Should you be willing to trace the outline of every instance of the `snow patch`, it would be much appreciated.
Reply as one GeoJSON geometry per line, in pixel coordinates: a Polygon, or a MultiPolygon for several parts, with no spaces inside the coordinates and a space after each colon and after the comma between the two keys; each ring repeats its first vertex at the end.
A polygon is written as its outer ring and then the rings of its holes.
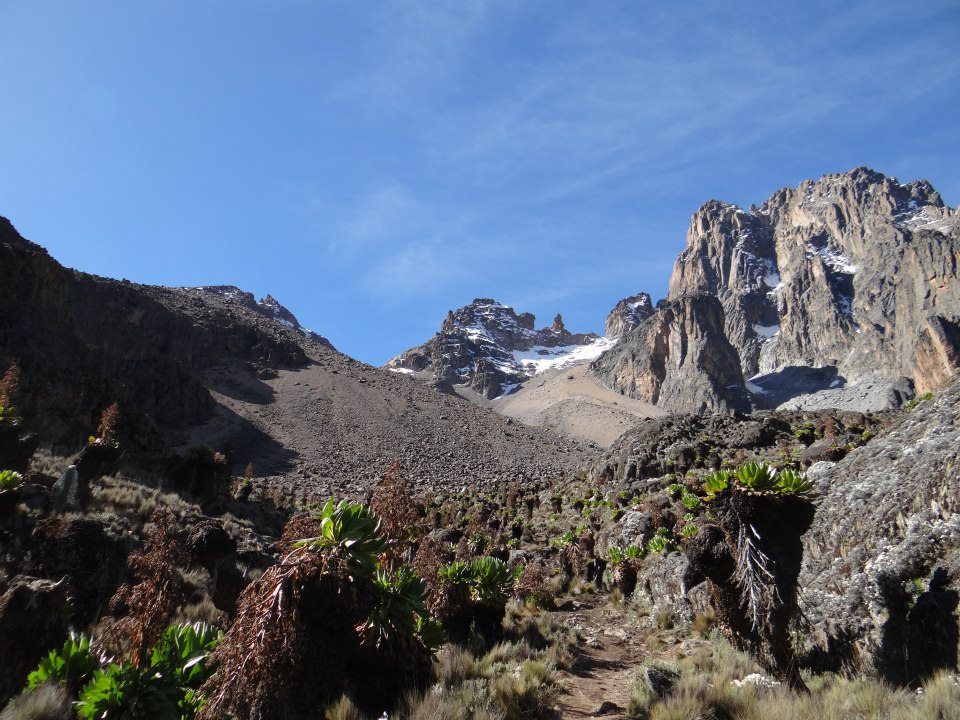
{"type": "Polygon", "coordinates": [[[748,380],[745,383],[746,389],[752,394],[767,394],[766,390],[748,380]]]}
{"type": "Polygon", "coordinates": [[[615,344],[618,340],[601,337],[588,344],[584,345],[570,345],[553,347],[535,346],[526,351],[515,351],[513,355],[515,362],[529,374],[534,375],[550,370],[566,367],[570,365],[595,359],[615,344]]]}
{"type": "Polygon", "coordinates": [[[521,385],[521,383],[515,383],[513,384],[508,384],[501,386],[502,394],[493,400],[497,400],[510,395],[514,393],[521,385]]]}
{"type": "Polygon", "coordinates": [[[781,326],[778,324],[767,326],[756,324],[752,324],[752,328],[758,337],[764,338],[764,340],[768,340],[780,334],[781,326]]]}
{"type": "Polygon", "coordinates": [[[764,260],[766,267],[766,273],[764,277],[764,282],[769,288],[776,289],[782,285],[781,277],[775,266],[773,259],[768,258],[764,260]]]}
{"type": "Polygon", "coordinates": [[[858,267],[849,261],[837,248],[831,247],[829,243],[820,248],[818,248],[807,242],[807,258],[819,257],[823,262],[835,272],[845,274],[854,274],[858,271],[858,267]]]}
{"type": "Polygon", "coordinates": [[[893,218],[894,223],[899,226],[912,231],[923,229],[930,229],[946,231],[953,222],[941,209],[931,205],[920,205],[916,199],[911,199],[906,203],[899,206],[893,218]]]}
{"type": "Polygon", "coordinates": [[[388,369],[392,372],[407,375],[414,375],[415,371],[405,368],[398,368],[392,367],[388,369]]]}

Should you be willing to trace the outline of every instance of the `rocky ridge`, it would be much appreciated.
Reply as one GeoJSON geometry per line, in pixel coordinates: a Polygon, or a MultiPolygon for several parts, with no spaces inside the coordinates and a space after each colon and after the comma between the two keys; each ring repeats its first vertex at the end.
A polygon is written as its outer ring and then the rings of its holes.
{"type": "MultiPolygon", "coordinates": [[[[723,393],[748,391],[755,407],[777,407],[797,397],[827,391],[816,398],[817,404],[873,409],[891,398],[895,401],[941,387],[960,367],[960,211],[949,207],[926,180],[904,184],[864,167],[777,191],[762,206],[745,209],[711,199],[692,216],[686,247],[675,262],[667,300],[675,302],[693,295],[715,296],[721,305],[721,321],[710,326],[710,335],[722,334],[737,353],[741,377],[734,379],[721,342],[715,338],[705,357],[714,367],[682,368],[683,374],[702,374],[697,383],[719,391],[705,406],[731,405],[723,393]],[[867,398],[830,392],[867,381],[877,390],[867,398]],[[798,369],[832,368],[833,374],[820,373],[823,383],[810,376],[806,385],[798,385],[798,369]],[[785,386],[797,385],[795,394],[784,396],[785,386]]],[[[661,333],[640,332],[626,335],[611,357],[595,364],[600,379],[615,390],[648,401],[681,366],[668,360],[661,333]],[[637,366],[628,367],[635,355],[637,366]]],[[[676,399],[670,409],[690,412],[704,406],[704,398],[676,399]]],[[[690,341],[702,342],[702,326],[698,326],[690,341]]]]}
{"type": "Polygon", "coordinates": [[[302,326],[294,314],[269,294],[257,302],[253,294],[231,285],[219,285],[217,286],[204,286],[182,289],[196,291],[219,297],[225,300],[234,302],[265,317],[302,333],[315,342],[330,344],[327,340],[318,334],[302,326]]]}
{"type": "Polygon", "coordinates": [[[398,373],[422,373],[431,378],[437,387],[449,389],[458,386],[468,387],[487,399],[492,399],[512,391],[520,384],[542,370],[598,356],[609,344],[594,333],[569,333],[558,313],[550,327],[535,330],[535,316],[529,313],[518,313],[512,308],[489,298],[479,298],[455,311],[449,311],[438,333],[426,343],[402,353],[388,362],[386,368],[398,373]]]}
{"type": "MultiPolygon", "coordinates": [[[[414,379],[364,365],[337,352],[330,343],[302,328],[266,299],[257,304],[249,293],[146,286],[97,277],[62,267],[40,247],[22,238],[7,220],[0,221],[0,262],[9,278],[0,287],[0,367],[16,362],[22,370],[20,411],[26,427],[38,433],[43,442],[68,453],[77,450],[97,427],[102,410],[116,401],[121,407],[122,442],[129,458],[199,444],[233,451],[236,474],[252,462],[260,483],[282,492],[362,494],[394,459],[401,459],[419,487],[478,485],[518,478],[556,478],[585,463],[584,447],[517,424],[486,409],[438,392],[414,379]]],[[[566,337],[561,325],[555,335],[566,337]]]]}
{"type": "Polygon", "coordinates": [[[606,336],[611,339],[619,338],[653,315],[655,309],[649,293],[641,292],[636,295],[620,300],[614,307],[608,315],[605,325],[606,336]]]}

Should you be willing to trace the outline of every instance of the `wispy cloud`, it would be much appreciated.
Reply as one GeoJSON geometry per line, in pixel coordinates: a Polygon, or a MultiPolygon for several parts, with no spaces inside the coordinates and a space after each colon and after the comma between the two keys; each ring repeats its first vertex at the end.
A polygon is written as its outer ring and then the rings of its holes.
{"type": "MultiPolygon", "coordinates": [[[[511,5],[492,2],[441,4],[424,2],[387,6],[376,23],[377,61],[363,72],[345,78],[344,88],[372,114],[381,113],[385,132],[399,125],[408,147],[385,158],[365,193],[343,208],[331,233],[336,248],[367,253],[362,286],[374,294],[427,295],[456,288],[513,287],[511,301],[518,304],[602,293],[604,279],[634,291],[652,287],[660,275],[667,276],[694,203],[676,215],[676,226],[655,253],[648,229],[664,219],[626,211],[639,200],[673,204],[677,191],[702,187],[705,172],[717,177],[771,148],[816,134],[845,133],[940,91],[960,75],[960,57],[949,51],[951,30],[933,23],[926,33],[907,36],[894,48],[870,40],[875,25],[893,22],[891,12],[865,3],[806,14],[767,6],[646,9],[640,14],[634,4],[598,6],[511,5]],[[490,52],[491,32],[525,22],[531,31],[529,52],[510,44],[505,57],[491,58],[497,77],[478,75],[478,48],[490,52]],[[933,65],[939,71],[919,74],[915,68],[933,65]],[[634,255],[633,244],[647,249],[634,255]]],[[[710,192],[726,192],[725,183],[712,182],[710,192]]]]}
{"type": "Polygon", "coordinates": [[[372,57],[371,64],[359,73],[349,75],[340,89],[345,95],[352,95],[371,103],[375,107],[394,106],[420,98],[434,90],[450,77],[457,67],[464,49],[469,46],[471,37],[487,18],[488,8],[487,0],[458,0],[454,2],[438,2],[427,0],[393,0],[376,7],[367,49],[372,57]]]}

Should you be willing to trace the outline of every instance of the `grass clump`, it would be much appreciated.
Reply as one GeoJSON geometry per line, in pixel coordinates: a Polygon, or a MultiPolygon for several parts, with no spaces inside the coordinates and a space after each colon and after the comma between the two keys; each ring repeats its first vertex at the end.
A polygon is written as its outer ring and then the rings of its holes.
{"type": "Polygon", "coordinates": [[[484,653],[466,646],[448,645],[441,650],[435,669],[434,683],[424,694],[408,697],[406,707],[398,716],[407,720],[523,720],[541,717],[552,705],[557,693],[556,679],[557,671],[570,665],[576,638],[572,631],[556,622],[550,614],[535,606],[514,600],[508,603],[503,622],[503,640],[484,653]]]}
{"type": "Polygon", "coordinates": [[[950,673],[942,673],[931,678],[922,689],[912,692],[894,687],[880,680],[863,678],[851,679],[829,674],[807,678],[811,692],[799,692],[767,677],[749,656],[734,649],[724,641],[714,640],[680,661],[676,669],[680,672],[673,686],[659,695],[652,690],[645,678],[645,668],[640,669],[632,684],[628,717],[637,720],[691,720],[695,718],[735,718],[739,720],[914,720],[960,720],[960,679],[950,673]]]}

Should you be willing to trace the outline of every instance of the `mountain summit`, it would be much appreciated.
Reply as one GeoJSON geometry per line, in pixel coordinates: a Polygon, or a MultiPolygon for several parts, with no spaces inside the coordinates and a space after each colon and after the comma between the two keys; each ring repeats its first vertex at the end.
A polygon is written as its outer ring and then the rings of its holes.
{"type": "Polygon", "coordinates": [[[927,180],[904,183],[862,167],[777,191],[758,208],[745,209],[713,199],[692,216],[685,249],[675,263],[667,298],[677,318],[676,303],[690,307],[692,298],[716,298],[720,305],[706,314],[708,301],[698,300],[697,322],[679,323],[660,317],[664,309],[626,333],[612,353],[594,367],[607,386],[676,412],[696,412],[712,408],[746,408],[745,389],[753,406],[855,407],[862,411],[895,405],[912,394],[939,388],[960,368],[960,285],[958,281],[960,212],[946,205],[927,180]],[[678,391],[699,377],[700,394],[678,391]],[[697,358],[691,367],[689,347],[697,350],[697,358]],[[676,386],[678,392],[662,393],[662,388],[676,386]],[[683,375],[682,384],[670,379],[683,375]]]}
{"type": "Polygon", "coordinates": [[[478,298],[471,303],[454,311],[449,311],[438,333],[429,341],[390,360],[386,367],[395,372],[412,374],[431,373],[436,385],[441,387],[466,386],[489,400],[511,392],[520,384],[537,373],[576,362],[595,358],[610,346],[610,342],[593,333],[572,333],[567,330],[560,314],[556,315],[550,327],[536,330],[534,314],[518,313],[512,308],[489,298],[478,298]]]}

